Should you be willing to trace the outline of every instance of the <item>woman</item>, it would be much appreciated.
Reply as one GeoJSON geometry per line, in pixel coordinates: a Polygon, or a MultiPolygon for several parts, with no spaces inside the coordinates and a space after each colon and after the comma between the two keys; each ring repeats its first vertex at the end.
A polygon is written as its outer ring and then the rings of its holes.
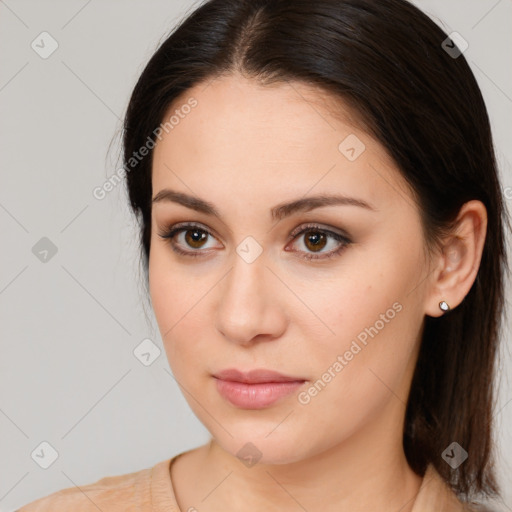
{"type": "Polygon", "coordinates": [[[474,500],[499,493],[492,467],[492,386],[503,305],[503,281],[506,268],[505,227],[510,227],[502,201],[486,108],[478,87],[458,45],[422,12],[404,0],[209,0],[192,13],[161,46],[145,68],[133,92],[124,124],[124,163],[131,206],[140,222],[142,254],[151,300],[171,369],[194,413],[212,434],[209,443],[137,472],[103,479],[86,487],[66,489],[24,507],[21,511],[58,510],[250,511],[263,510],[351,511],[368,510],[414,512],[484,510],[474,500]]]}

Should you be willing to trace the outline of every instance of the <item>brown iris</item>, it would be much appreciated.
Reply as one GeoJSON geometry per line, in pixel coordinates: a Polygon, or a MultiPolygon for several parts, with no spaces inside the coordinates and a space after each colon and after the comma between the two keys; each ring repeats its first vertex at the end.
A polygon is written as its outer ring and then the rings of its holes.
{"type": "Polygon", "coordinates": [[[187,244],[194,248],[201,248],[202,244],[206,239],[208,235],[205,231],[198,229],[190,229],[185,232],[185,239],[187,244]]]}
{"type": "Polygon", "coordinates": [[[310,230],[305,232],[305,244],[309,249],[314,251],[318,251],[324,248],[326,243],[327,238],[325,234],[317,230],[310,230]]]}

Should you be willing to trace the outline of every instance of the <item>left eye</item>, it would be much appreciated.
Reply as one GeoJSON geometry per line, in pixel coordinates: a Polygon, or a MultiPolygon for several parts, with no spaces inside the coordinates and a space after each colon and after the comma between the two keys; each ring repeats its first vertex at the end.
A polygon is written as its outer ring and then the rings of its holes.
{"type": "MultiPolygon", "coordinates": [[[[340,253],[351,241],[345,236],[329,230],[324,229],[316,225],[308,225],[298,232],[291,235],[293,240],[298,239],[302,241],[302,246],[306,248],[306,251],[313,251],[311,252],[306,252],[300,256],[308,260],[315,259],[321,259],[333,257],[340,253]],[[331,241],[331,250],[321,252],[324,248],[329,246],[329,241],[331,241]],[[322,256],[316,256],[317,252],[322,256]]],[[[301,249],[297,252],[303,252],[301,249]]]]}
{"type": "MultiPolygon", "coordinates": [[[[300,257],[310,260],[329,258],[339,254],[351,241],[345,236],[330,230],[324,229],[316,225],[306,225],[298,233],[296,229],[290,236],[288,240],[294,240],[298,239],[302,241],[302,245],[305,249],[294,250],[284,249],[287,251],[301,253],[300,257]],[[331,249],[326,251],[322,251],[331,244],[331,249]]],[[[209,237],[214,238],[212,234],[207,230],[197,225],[188,224],[171,227],[168,231],[159,234],[160,237],[169,241],[172,249],[177,253],[182,255],[195,257],[201,255],[200,249],[209,249],[213,248],[205,245],[209,237]],[[182,249],[183,246],[195,249],[191,251],[182,249]]]]}

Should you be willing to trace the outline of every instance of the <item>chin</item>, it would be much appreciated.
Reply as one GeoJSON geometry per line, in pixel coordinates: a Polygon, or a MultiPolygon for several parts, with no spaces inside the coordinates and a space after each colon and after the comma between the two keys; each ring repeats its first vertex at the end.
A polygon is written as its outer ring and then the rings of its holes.
{"type": "Polygon", "coordinates": [[[216,430],[212,435],[217,443],[224,451],[237,458],[248,467],[257,464],[269,464],[273,465],[294,463],[308,457],[308,447],[303,442],[304,436],[291,435],[291,430],[282,430],[278,435],[277,430],[268,435],[271,430],[276,427],[275,421],[272,427],[256,431],[253,426],[249,429],[231,428],[227,425],[227,430],[234,436],[232,437],[224,431],[220,432],[216,430]]]}

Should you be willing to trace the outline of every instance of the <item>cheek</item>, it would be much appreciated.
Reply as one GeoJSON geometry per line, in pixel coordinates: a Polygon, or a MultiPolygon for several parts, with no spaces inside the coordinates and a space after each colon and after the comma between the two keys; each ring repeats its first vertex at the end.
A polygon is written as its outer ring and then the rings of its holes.
{"type": "Polygon", "coordinates": [[[298,295],[303,297],[312,313],[304,316],[304,311],[299,315],[299,306],[294,314],[297,321],[302,322],[303,329],[308,329],[307,325],[317,324],[313,347],[315,352],[320,355],[324,354],[341,353],[350,348],[351,340],[358,338],[363,344],[370,334],[364,329],[371,328],[377,321],[377,330],[382,331],[388,330],[388,323],[394,323],[403,298],[402,285],[394,280],[385,277],[384,273],[373,264],[373,268],[363,269],[351,265],[335,276],[322,276],[315,282],[301,288],[297,282],[295,288],[298,295]]]}
{"type": "Polygon", "coordinates": [[[401,412],[407,401],[408,387],[414,366],[416,342],[415,338],[414,323],[411,319],[411,309],[407,310],[407,305],[395,303],[395,308],[386,301],[383,301],[384,308],[377,307],[357,316],[350,316],[348,311],[335,328],[337,335],[334,343],[325,344],[321,350],[311,350],[308,356],[310,360],[314,360],[314,374],[309,386],[301,396],[297,397],[305,417],[314,418],[321,418],[322,434],[318,433],[318,421],[311,422],[310,434],[318,437],[318,443],[324,442],[323,435],[330,433],[329,439],[342,439],[347,438],[380,415],[388,406],[401,412]],[[389,322],[379,319],[380,311],[389,322]]]}
{"type": "Polygon", "coordinates": [[[162,336],[164,333],[163,328],[168,325],[167,330],[171,324],[174,298],[171,290],[176,289],[174,285],[178,283],[172,283],[172,273],[166,271],[166,268],[157,248],[152,248],[150,252],[149,263],[149,291],[151,302],[162,336]]]}
{"type": "Polygon", "coordinates": [[[179,320],[185,316],[188,310],[192,310],[192,306],[196,303],[207,288],[206,284],[194,278],[193,273],[186,269],[177,268],[172,262],[172,255],[169,254],[170,248],[162,247],[162,242],[156,241],[150,253],[149,264],[149,290],[152,306],[163,337],[165,342],[164,334],[168,332],[179,320]]]}
{"type": "Polygon", "coordinates": [[[200,365],[201,355],[209,338],[208,334],[204,328],[206,315],[204,308],[207,303],[205,296],[211,286],[209,282],[194,276],[192,272],[181,272],[169,264],[170,259],[164,250],[157,250],[150,252],[149,269],[149,291],[152,305],[169,364],[177,378],[186,378],[186,370],[200,365]]]}
{"type": "Polygon", "coordinates": [[[410,321],[411,309],[397,293],[395,299],[391,299],[388,293],[380,293],[369,286],[366,288],[346,289],[341,293],[333,294],[327,308],[319,309],[326,327],[321,337],[305,336],[309,346],[307,357],[313,364],[316,378],[329,383],[335,381],[343,388],[344,392],[365,399],[364,385],[374,383],[378,380],[372,373],[372,369],[378,375],[396,383],[406,366],[415,341],[414,323],[410,321]]]}
{"type": "Polygon", "coordinates": [[[318,337],[306,336],[310,340],[308,360],[312,362],[321,395],[329,395],[329,399],[344,406],[357,407],[370,401],[380,389],[379,399],[391,393],[386,385],[405,400],[407,391],[404,387],[406,373],[410,370],[419,341],[423,315],[421,307],[421,292],[410,293],[414,282],[419,281],[422,268],[419,264],[421,252],[414,253],[414,247],[404,256],[403,251],[396,251],[391,245],[378,254],[388,254],[377,260],[373,257],[361,255],[354,264],[347,264],[346,269],[329,282],[326,278],[308,297],[308,304],[322,321],[322,335],[318,337]]]}
{"type": "Polygon", "coordinates": [[[149,267],[149,290],[152,306],[164,346],[169,357],[169,350],[175,345],[169,341],[176,338],[176,334],[182,329],[182,325],[185,319],[186,321],[185,310],[184,290],[190,289],[186,282],[186,278],[181,275],[173,269],[169,268],[168,259],[165,257],[164,252],[159,246],[150,252],[149,267]]]}
{"type": "MultiPolygon", "coordinates": [[[[394,352],[402,343],[408,345],[415,323],[421,320],[421,313],[418,309],[421,301],[421,287],[416,287],[415,283],[420,283],[426,270],[422,250],[421,239],[414,230],[410,229],[409,237],[405,228],[403,234],[382,233],[373,241],[372,245],[348,253],[336,273],[321,276],[317,286],[308,288],[314,292],[308,295],[308,303],[321,319],[326,326],[324,339],[328,346],[333,346],[333,340],[341,341],[335,349],[348,349],[352,340],[357,338],[363,343],[371,339],[386,339],[385,349],[394,352]],[[411,315],[410,322],[405,320],[411,315]]],[[[385,350],[380,355],[385,355],[385,350]]]]}

